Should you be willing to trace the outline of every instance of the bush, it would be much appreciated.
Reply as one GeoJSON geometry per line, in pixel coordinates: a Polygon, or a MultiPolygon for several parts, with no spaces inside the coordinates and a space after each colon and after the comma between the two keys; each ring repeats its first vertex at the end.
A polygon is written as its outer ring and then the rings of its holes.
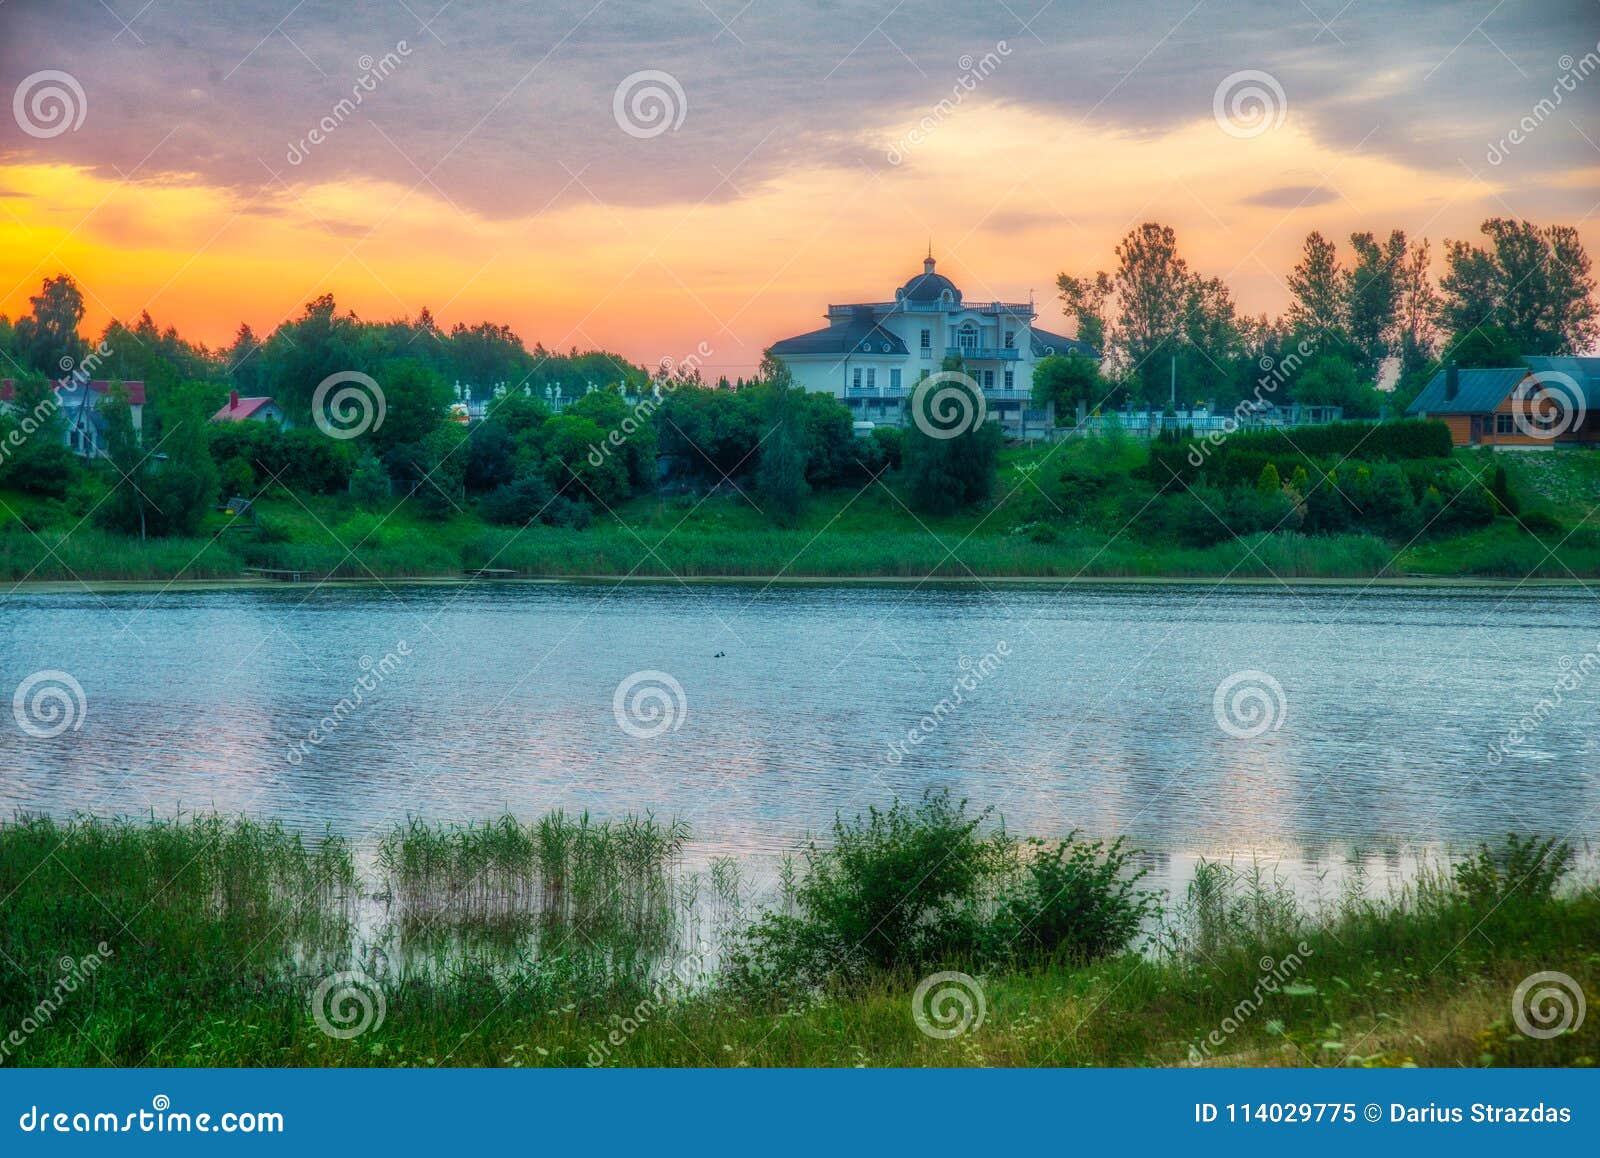
{"type": "Polygon", "coordinates": [[[874,808],[850,821],[836,817],[830,846],[810,841],[803,850],[806,871],[794,894],[796,913],[769,913],[750,929],[733,957],[734,969],[746,978],[810,989],[834,975],[847,980],[873,969],[926,967],[979,947],[978,901],[1000,863],[1001,843],[977,832],[989,810],[969,815],[966,800],[953,801],[947,792],[929,792],[915,809],[898,801],[885,810],[874,808]]]}
{"type": "Polygon", "coordinates": [[[962,962],[977,966],[1005,961],[1095,960],[1126,949],[1145,921],[1160,914],[1155,894],[1138,887],[1145,870],[1131,870],[1136,854],[1119,840],[1112,843],[1078,841],[1076,831],[1055,844],[1034,840],[1019,847],[1000,830],[986,836],[980,831],[992,810],[968,813],[967,804],[942,791],[928,793],[916,808],[900,802],[849,821],[836,818],[830,845],[810,842],[803,851],[806,868],[788,907],[765,915],[745,932],[730,958],[734,985],[807,991],[833,980],[848,983],[885,971],[923,971],[962,962]]]}
{"type": "Polygon", "coordinates": [[[903,464],[903,431],[898,427],[881,425],[874,427],[869,438],[882,453],[882,458],[890,470],[899,470],[903,464]]]}
{"type": "Polygon", "coordinates": [[[492,523],[522,527],[537,522],[547,525],[581,530],[589,526],[593,516],[589,507],[564,495],[554,495],[541,475],[527,475],[513,483],[496,489],[480,501],[480,512],[484,519],[492,523]]]}
{"type": "Polygon", "coordinates": [[[1033,855],[1026,860],[1022,878],[1005,891],[991,929],[999,940],[993,947],[994,956],[1092,961],[1124,950],[1146,920],[1159,916],[1160,906],[1154,893],[1137,888],[1148,869],[1129,870],[1137,854],[1124,846],[1121,837],[1110,844],[1078,841],[1076,830],[1054,846],[1032,839],[1026,845],[1033,855]]]}
{"type": "Polygon", "coordinates": [[[1574,854],[1570,845],[1555,838],[1519,838],[1512,833],[1498,849],[1483,843],[1472,857],[1454,866],[1452,874],[1456,890],[1468,903],[1480,908],[1496,908],[1512,898],[1541,904],[1551,901],[1559,880],[1571,870],[1574,854]]]}

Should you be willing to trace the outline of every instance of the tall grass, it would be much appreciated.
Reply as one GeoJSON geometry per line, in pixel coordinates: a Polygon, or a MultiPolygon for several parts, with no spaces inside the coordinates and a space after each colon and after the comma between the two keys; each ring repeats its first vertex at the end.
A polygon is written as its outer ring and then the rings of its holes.
{"type": "Polygon", "coordinates": [[[526,825],[509,815],[490,822],[453,825],[430,823],[414,818],[386,833],[378,843],[378,863],[404,929],[475,926],[513,931],[534,927],[573,930],[587,939],[626,939],[636,944],[659,945],[669,942],[676,926],[679,868],[690,830],[680,821],[661,823],[650,815],[598,822],[583,813],[575,817],[558,810],[526,825]]]}
{"type": "Polygon", "coordinates": [[[400,924],[533,929],[532,933],[419,970],[351,919],[352,898],[384,899],[361,888],[346,841],[302,838],[275,824],[207,817],[162,821],[20,819],[0,826],[0,938],[9,960],[0,973],[0,1030],[28,1027],[22,1045],[0,1052],[0,1065],[583,1065],[605,1039],[607,1065],[1071,1064],[1594,1064],[1600,1050],[1596,1024],[1537,1041],[1515,1031],[1510,995],[1533,972],[1562,971],[1591,994],[1600,983],[1600,888],[1570,881],[1571,851],[1557,842],[1514,840],[1428,867],[1395,891],[1373,897],[1358,874],[1331,901],[1309,905],[1267,866],[1203,863],[1144,945],[1129,923],[1152,915],[1135,892],[1135,861],[1117,844],[1020,845],[948,802],[842,822],[842,840],[804,848],[772,905],[753,907],[746,865],[719,859],[703,878],[682,869],[686,830],[648,817],[606,823],[567,814],[457,826],[407,822],[385,836],[376,864],[400,924]],[[646,967],[654,943],[682,938],[702,890],[715,926],[735,936],[774,918],[811,929],[811,945],[859,936],[871,950],[850,970],[811,969],[798,988],[734,985],[737,966],[681,989],[646,967]],[[950,1042],[919,1033],[909,1003],[920,979],[946,969],[975,973],[990,1010],[982,1026],[950,1042]],[[317,1026],[310,1001],[320,980],[353,967],[369,973],[385,996],[386,1018],[353,1040],[334,1039],[317,1026]],[[62,969],[104,942],[110,956],[47,1016],[38,1013],[62,969]],[[944,853],[956,863],[927,890],[928,856],[944,853]],[[894,945],[865,937],[885,920],[900,929],[894,945]],[[993,932],[1015,944],[1036,936],[1022,951],[998,951],[993,932]]]}

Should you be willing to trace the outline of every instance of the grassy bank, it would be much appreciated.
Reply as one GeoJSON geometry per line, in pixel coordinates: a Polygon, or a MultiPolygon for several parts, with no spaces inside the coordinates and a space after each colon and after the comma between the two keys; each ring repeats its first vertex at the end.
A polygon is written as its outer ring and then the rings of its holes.
{"type": "Polygon", "coordinates": [[[1349,886],[1338,900],[1308,908],[1269,875],[1204,864],[1182,897],[1147,896],[1134,857],[1113,845],[1016,843],[981,815],[926,805],[844,822],[828,840],[800,850],[759,904],[734,862],[683,870],[684,829],[646,819],[600,824],[572,815],[468,826],[400,825],[383,839],[366,875],[347,841],[301,839],[274,825],[206,818],[178,823],[24,820],[0,827],[0,931],[9,961],[0,984],[1,1059],[11,1065],[830,1065],[1593,1065],[1600,1054],[1597,1020],[1547,1039],[1518,1032],[1511,1004],[1520,981],[1557,970],[1592,995],[1600,988],[1600,888],[1566,880],[1561,849],[1517,842],[1438,869],[1381,899],[1349,886]],[[915,1008],[918,983],[942,970],[970,976],[934,987],[915,1008]]]}
{"type": "Polygon", "coordinates": [[[1574,452],[1494,456],[1483,452],[1457,452],[1462,469],[1485,476],[1502,464],[1521,503],[1520,514],[1463,532],[1391,540],[1357,529],[1337,534],[1247,533],[1201,547],[1125,529],[1123,516],[1148,509],[1134,477],[1142,450],[1124,451],[1117,480],[1091,510],[1074,507],[1069,465],[1076,450],[1017,449],[1005,452],[994,500],[978,508],[942,518],[911,513],[891,477],[862,491],[814,493],[795,527],[778,528],[739,491],[637,497],[599,515],[585,531],[537,525],[525,529],[491,526],[469,508],[443,522],[426,519],[409,499],[380,512],[360,510],[348,497],[265,495],[256,506],[260,525],[242,526],[218,512],[197,538],[142,541],[95,530],[71,504],[0,492],[0,581],[197,580],[243,577],[249,568],[286,568],[342,580],[459,576],[464,569],[503,568],[528,576],[945,578],[954,579],[1025,577],[1354,579],[1419,576],[1573,580],[1600,577],[1600,529],[1588,516],[1600,502],[1600,455],[1574,452]],[[1069,483],[1045,478],[1069,470],[1069,483]]]}

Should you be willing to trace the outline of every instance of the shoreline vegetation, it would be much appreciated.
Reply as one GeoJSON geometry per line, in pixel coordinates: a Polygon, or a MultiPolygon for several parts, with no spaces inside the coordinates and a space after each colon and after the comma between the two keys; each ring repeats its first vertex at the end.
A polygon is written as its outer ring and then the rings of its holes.
{"type": "Polygon", "coordinates": [[[1092,439],[1070,448],[1020,448],[1003,452],[996,499],[983,507],[942,517],[912,514],[885,479],[860,492],[813,495],[794,527],[776,527],[734,488],[634,497],[586,527],[497,527],[468,509],[442,521],[421,511],[417,499],[396,500],[372,515],[347,496],[261,495],[248,525],[214,512],[195,536],[143,539],[79,524],[70,503],[0,490],[0,581],[35,586],[43,584],[252,582],[251,569],[293,571],[310,581],[458,580],[481,568],[519,579],[837,582],[1367,581],[1407,584],[1442,580],[1583,582],[1600,576],[1600,529],[1589,517],[1600,501],[1600,456],[1575,451],[1514,455],[1458,450],[1445,469],[1480,478],[1500,469],[1516,515],[1488,516],[1439,538],[1419,527],[1401,539],[1351,531],[1327,534],[1264,530],[1203,543],[1210,514],[1199,508],[1200,528],[1153,533],[1123,522],[1123,507],[1140,507],[1153,493],[1137,476],[1149,468],[1144,447],[1124,449],[1114,472],[1085,465],[1110,453],[1092,439]],[[1087,486],[1101,496],[1091,504],[1081,496],[1085,470],[1098,470],[1087,486]]]}
{"type": "Polygon", "coordinates": [[[687,827],[647,816],[604,821],[568,814],[461,824],[398,822],[368,850],[333,832],[309,839],[272,822],[204,815],[170,821],[20,818],[0,826],[0,935],[13,962],[0,988],[0,1066],[881,1066],[886,1065],[1593,1066],[1600,1055],[1600,1024],[1563,1018],[1560,994],[1528,985],[1554,973],[1591,994],[1600,983],[1600,890],[1561,841],[1511,838],[1432,865],[1378,897],[1358,871],[1308,901],[1263,866],[1201,862],[1180,896],[1146,887],[1143,855],[1120,841],[1020,840],[992,813],[937,793],[846,819],[794,850],[769,877],[729,857],[686,871],[687,827]]]}
{"type": "Polygon", "coordinates": [[[1551,454],[1514,454],[1461,445],[1445,420],[1403,417],[1431,383],[1457,384],[1459,370],[1511,369],[1592,349],[1598,325],[1591,262],[1573,227],[1491,217],[1480,225],[1483,243],[1450,242],[1436,282],[1427,238],[1354,232],[1343,257],[1335,240],[1312,230],[1288,279],[1290,302],[1281,318],[1243,316],[1224,282],[1190,269],[1172,227],[1143,221],[1121,239],[1116,269],[1056,278],[1060,306],[1075,323],[1072,351],[997,359],[995,346],[1030,347],[1026,327],[946,347],[936,369],[931,329],[921,359],[838,372],[831,389],[804,388],[778,345],[766,349],[752,378],[708,378],[709,343],[649,368],[603,350],[550,351],[496,322],[442,326],[429,310],[384,320],[359,317],[324,293],[262,336],[243,323],[228,347],[208,348],[143,314],[131,324],[111,319],[94,346],[81,333],[87,297],[71,275],[47,276],[25,315],[0,319],[0,350],[11,369],[0,414],[0,580],[211,580],[267,571],[315,579],[423,578],[490,570],[526,577],[1211,578],[1361,579],[1448,576],[1571,579],[1600,576],[1600,455],[1554,445],[1588,442],[1583,391],[1566,405],[1556,383],[1542,382],[1537,404],[1496,417],[1551,454]],[[1006,443],[1051,421],[1050,445],[1006,443]],[[61,373],[85,384],[74,393],[58,390],[61,373]]]}

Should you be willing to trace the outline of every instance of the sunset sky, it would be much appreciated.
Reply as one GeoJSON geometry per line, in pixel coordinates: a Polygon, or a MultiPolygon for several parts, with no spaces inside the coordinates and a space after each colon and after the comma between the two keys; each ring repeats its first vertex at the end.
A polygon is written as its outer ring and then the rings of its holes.
{"type": "Polygon", "coordinates": [[[263,333],[323,292],[369,319],[432,310],[443,323],[495,320],[550,348],[606,346],[644,364],[709,346],[711,372],[746,373],[773,339],[817,327],[827,302],[883,299],[919,267],[927,243],[969,300],[1039,298],[1042,325],[1064,329],[1054,277],[1110,267],[1117,239],[1144,219],[1172,224],[1193,267],[1228,280],[1245,311],[1281,311],[1284,277],[1310,228],[1340,239],[1366,229],[1466,239],[1492,214],[1578,225],[1591,252],[1600,252],[1600,27],[1598,0],[1547,3],[1199,2],[1116,5],[1017,0],[822,2],[811,15],[778,0],[504,3],[133,0],[8,0],[0,15],[0,313],[18,315],[45,276],[72,273],[89,297],[88,331],[144,310],[193,339],[223,344],[244,320],[263,333]],[[1526,117],[1533,127],[1519,144],[1507,136],[1526,117]]]}

